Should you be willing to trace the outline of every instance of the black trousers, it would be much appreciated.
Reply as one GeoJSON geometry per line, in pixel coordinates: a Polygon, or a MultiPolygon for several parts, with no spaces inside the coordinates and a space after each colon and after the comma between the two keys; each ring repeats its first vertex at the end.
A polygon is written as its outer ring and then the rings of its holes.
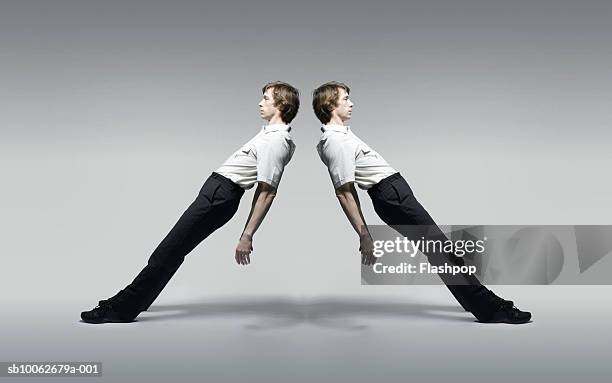
{"type": "MultiPolygon", "coordinates": [[[[368,190],[376,212],[385,223],[403,235],[409,238],[415,238],[415,230],[407,225],[427,225],[426,238],[443,240],[447,239],[428,213],[416,199],[411,189],[405,179],[398,172],[380,181],[380,182],[368,190]]],[[[498,306],[493,303],[491,292],[479,282],[476,277],[465,273],[457,276],[441,273],[439,276],[453,295],[464,308],[468,308],[479,320],[487,320],[498,306]]],[[[452,254],[439,252],[426,254],[429,263],[438,266],[446,264],[464,265],[463,259],[452,254]]]]}
{"type": "Polygon", "coordinates": [[[225,177],[213,172],[203,185],[197,197],[185,211],[171,230],[153,252],[144,268],[128,286],[111,298],[114,307],[121,315],[129,318],[137,316],[141,311],[146,310],[157,297],[183,262],[186,255],[192,251],[195,247],[212,233],[230,220],[237,211],[241,197],[245,193],[242,188],[225,177]]]}

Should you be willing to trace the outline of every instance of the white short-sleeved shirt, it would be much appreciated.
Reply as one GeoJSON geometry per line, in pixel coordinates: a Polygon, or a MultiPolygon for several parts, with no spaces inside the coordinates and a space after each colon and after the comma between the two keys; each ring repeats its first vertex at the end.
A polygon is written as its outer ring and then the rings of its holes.
{"type": "Polygon", "coordinates": [[[385,161],[383,157],[354,135],[349,126],[327,124],[321,128],[323,133],[317,146],[317,150],[322,161],[326,165],[335,188],[339,187],[348,182],[356,182],[359,187],[367,190],[385,178],[397,172],[385,161]]]}
{"type": "Polygon", "coordinates": [[[262,127],[261,131],[228,158],[215,172],[228,178],[245,189],[250,189],[256,182],[261,181],[277,188],[279,184],[285,167],[291,159],[295,150],[295,145],[289,133],[290,127],[283,124],[275,124],[262,127]]]}

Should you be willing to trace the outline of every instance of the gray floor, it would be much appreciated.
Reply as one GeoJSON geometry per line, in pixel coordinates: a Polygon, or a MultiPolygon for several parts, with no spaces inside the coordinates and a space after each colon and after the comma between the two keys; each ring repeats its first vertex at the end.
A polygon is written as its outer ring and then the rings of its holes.
{"type": "MultiPolygon", "coordinates": [[[[524,325],[480,324],[451,301],[450,294],[440,286],[415,286],[415,294],[393,294],[377,291],[369,292],[364,285],[364,294],[303,296],[287,295],[218,295],[186,300],[165,294],[133,324],[88,325],[79,321],[78,314],[84,308],[82,302],[6,303],[2,311],[0,360],[67,361],[103,361],[103,376],[99,378],[73,378],[69,381],[224,382],[248,381],[253,382],[374,382],[439,382],[443,381],[496,382],[607,382],[612,371],[609,356],[611,352],[609,329],[610,307],[608,298],[612,289],[608,286],[493,286],[494,290],[519,301],[520,307],[533,312],[535,321],[524,325]]],[[[5,378],[5,380],[40,381],[40,378],[5,378]]]]}

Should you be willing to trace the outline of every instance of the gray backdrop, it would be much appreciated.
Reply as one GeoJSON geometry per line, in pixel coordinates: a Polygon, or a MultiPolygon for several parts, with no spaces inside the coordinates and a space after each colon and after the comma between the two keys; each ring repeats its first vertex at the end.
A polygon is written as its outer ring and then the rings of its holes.
{"type": "MultiPolygon", "coordinates": [[[[355,107],[352,129],[403,173],[422,203],[440,224],[610,224],[612,186],[610,171],[612,73],[612,4],[608,1],[519,0],[509,1],[232,1],[59,1],[1,0],[0,5],[0,222],[2,263],[0,281],[0,360],[102,360],[107,379],[152,381],[185,380],[235,381],[247,377],[252,381],[406,381],[439,382],[454,374],[454,381],[608,381],[610,373],[608,332],[610,308],[600,302],[610,294],[610,286],[495,286],[495,291],[534,313],[535,323],[519,327],[476,325],[441,286],[361,286],[356,237],[336,201],[328,175],[315,152],[320,127],[310,108],[311,89],[331,79],[349,83],[355,107]],[[232,260],[236,243],[247,216],[252,192],[245,195],[236,218],[197,247],[139,324],[94,327],[78,323],[78,313],[125,286],[144,265],[148,257],[197,194],[204,180],[227,156],[261,129],[257,106],[264,82],[286,80],[301,89],[303,106],[292,127],[297,150],[284,175],[276,201],[255,238],[251,266],[241,268],[232,260]],[[440,365],[434,354],[449,361],[440,365]]],[[[380,224],[365,194],[361,194],[367,222],[380,224]]]]}
{"type": "MultiPolygon", "coordinates": [[[[0,13],[1,82],[0,107],[2,192],[0,224],[5,273],[2,285],[22,287],[2,299],[28,299],[40,295],[86,298],[88,302],[113,293],[131,280],[194,197],[207,176],[233,151],[261,128],[257,105],[264,82],[278,79],[294,84],[302,92],[302,107],[291,130],[298,149],[284,174],[277,199],[255,238],[252,264],[244,269],[233,262],[233,251],[247,215],[253,192],[245,194],[236,218],[194,250],[167,289],[178,296],[214,292],[270,292],[307,293],[360,290],[357,239],[333,195],[331,181],[314,148],[321,132],[310,105],[312,88],[332,79],[349,83],[355,105],[351,128],[406,177],[418,198],[440,224],[610,224],[612,182],[607,174],[610,168],[612,68],[612,4],[604,1],[475,1],[371,2],[314,1],[294,3],[228,0],[218,4],[194,1],[2,1],[0,13]]],[[[365,194],[361,194],[368,223],[380,223],[365,194]]]]}

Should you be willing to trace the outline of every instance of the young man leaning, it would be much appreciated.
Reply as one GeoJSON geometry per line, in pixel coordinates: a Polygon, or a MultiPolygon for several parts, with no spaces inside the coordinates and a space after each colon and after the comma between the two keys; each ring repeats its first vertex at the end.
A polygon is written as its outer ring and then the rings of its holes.
{"type": "Polygon", "coordinates": [[[157,297],[183,262],[186,255],[212,233],[230,220],[236,212],[245,189],[249,189],[257,184],[250,213],[235,250],[235,261],[241,265],[249,265],[253,237],[271,205],[285,168],[293,156],[295,146],[289,133],[291,129],[288,125],[296,116],[299,106],[299,94],[296,88],[284,82],[271,82],[262,87],[263,97],[259,104],[260,115],[267,123],[256,135],[228,158],[204,183],[195,199],[150,256],[147,264],[131,283],[112,297],[101,301],[94,309],[80,313],[82,320],[89,323],[132,322],[140,312],[145,311],[157,297]]]}
{"type": "MultiPolygon", "coordinates": [[[[407,237],[415,233],[409,225],[421,225],[433,231],[435,236],[442,238],[443,234],[429,214],[417,200],[405,179],[376,152],[355,135],[347,124],[352,115],[353,104],[349,97],[350,90],[348,86],[339,82],[329,82],[315,89],[312,102],[315,114],[322,124],[322,133],[317,148],[320,158],[327,167],[341,206],[348,219],[359,236],[362,262],[367,265],[374,263],[373,250],[373,240],[368,230],[361,210],[358,196],[354,184],[367,191],[372,201],[376,212],[384,222],[407,237]]],[[[511,323],[516,324],[529,322],[532,314],[518,310],[512,301],[504,300],[482,285],[475,276],[464,273],[456,277],[450,278],[444,274],[438,274],[451,292],[465,310],[470,312],[481,322],[511,323]]],[[[427,253],[426,255],[430,264],[441,265],[449,263],[462,265],[463,259],[452,254],[439,254],[427,253]]]]}

